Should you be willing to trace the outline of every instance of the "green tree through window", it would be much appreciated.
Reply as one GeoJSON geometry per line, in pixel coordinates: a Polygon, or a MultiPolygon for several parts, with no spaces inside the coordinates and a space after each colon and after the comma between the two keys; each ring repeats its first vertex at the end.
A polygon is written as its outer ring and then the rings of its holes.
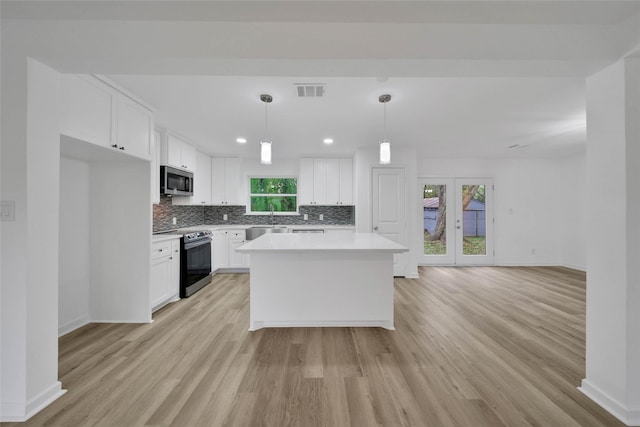
{"type": "Polygon", "coordinates": [[[282,212],[297,212],[297,178],[266,178],[250,178],[250,206],[251,212],[282,212]]]}

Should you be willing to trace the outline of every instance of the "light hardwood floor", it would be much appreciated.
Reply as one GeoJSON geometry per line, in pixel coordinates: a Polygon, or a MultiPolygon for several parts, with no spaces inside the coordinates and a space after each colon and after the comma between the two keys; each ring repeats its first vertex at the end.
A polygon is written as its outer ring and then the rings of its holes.
{"type": "Polygon", "coordinates": [[[285,328],[248,332],[248,274],[216,274],[213,283],[192,297],[156,312],[153,324],[91,324],[60,338],[60,378],[68,393],[23,425],[108,426],[174,425],[179,426],[472,426],[619,426],[623,425],[576,389],[584,375],[585,331],[585,273],[562,268],[430,267],[420,269],[420,279],[395,279],[395,332],[376,328],[285,328]]]}

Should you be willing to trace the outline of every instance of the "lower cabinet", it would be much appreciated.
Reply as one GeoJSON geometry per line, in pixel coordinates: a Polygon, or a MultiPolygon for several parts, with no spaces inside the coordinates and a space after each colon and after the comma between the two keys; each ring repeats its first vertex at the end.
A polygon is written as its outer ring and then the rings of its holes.
{"type": "Polygon", "coordinates": [[[248,255],[236,253],[236,249],[241,246],[246,242],[246,233],[244,229],[229,229],[225,230],[213,230],[212,257],[212,271],[225,269],[232,270],[243,270],[249,268],[249,260],[248,255]]]}
{"type": "Polygon", "coordinates": [[[161,242],[152,243],[150,286],[150,298],[152,312],[169,303],[179,299],[180,256],[180,243],[179,239],[174,239],[161,242]]]}

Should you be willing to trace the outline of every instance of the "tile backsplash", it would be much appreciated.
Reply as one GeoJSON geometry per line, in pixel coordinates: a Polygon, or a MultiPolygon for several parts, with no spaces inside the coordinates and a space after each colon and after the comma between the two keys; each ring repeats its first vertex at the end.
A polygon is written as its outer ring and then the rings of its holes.
{"type": "MultiPolygon", "coordinates": [[[[246,206],[173,206],[170,198],[162,194],[159,204],[153,206],[153,232],[193,226],[204,224],[223,225],[234,225],[269,224],[271,220],[270,215],[245,215],[246,206]],[[173,225],[172,220],[175,216],[177,224],[173,225]],[[227,221],[222,219],[226,213],[227,221]]],[[[300,215],[290,216],[275,216],[275,223],[283,225],[355,225],[355,206],[299,206],[300,215]],[[304,221],[304,214],[308,214],[308,220],[304,221]],[[319,219],[319,214],[323,214],[323,221],[319,219]]]]}

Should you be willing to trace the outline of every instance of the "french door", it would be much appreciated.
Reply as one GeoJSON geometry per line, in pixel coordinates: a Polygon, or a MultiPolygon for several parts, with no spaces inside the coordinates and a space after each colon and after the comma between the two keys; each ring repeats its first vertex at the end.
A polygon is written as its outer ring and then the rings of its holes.
{"type": "Polygon", "coordinates": [[[493,184],[491,179],[421,179],[419,184],[422,210],[422,237],[424,250],[421,264],[454,265],[492,265],[494,261],[493,236],[493,184]]]}

